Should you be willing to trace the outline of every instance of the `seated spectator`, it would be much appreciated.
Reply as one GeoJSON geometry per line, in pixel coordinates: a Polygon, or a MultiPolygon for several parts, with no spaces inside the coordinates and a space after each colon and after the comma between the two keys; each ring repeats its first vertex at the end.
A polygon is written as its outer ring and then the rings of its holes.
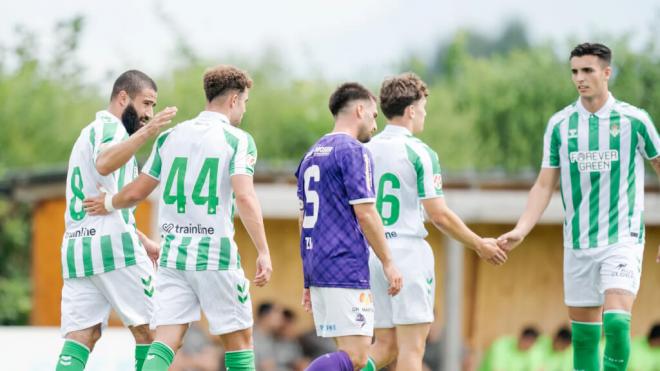
{"type": "Polygon", "coordinates": [[[500,338],[494,341],[488,350],[479,368],[480,371],[523,371],[536,370],[542,363],[542,350],[535,346],[540,333],[533,327],[525,327],[518,338],[511,336],[500,338]]]}
{"type": "Polygon", "coordinates": [[[303,371],[309,363],[309,360],[304,357],[301,346],[298,341],[298,336],[296,326],[296,316],[294,312],[287,308],[282,311],[283,320],[282,324],[275,334],[275,344],[277,368],[278,371],[286,371],[290,370],[299,371],[303,371]]]}
{"type": "Polygon", "coordinates": [[[253,332],[253,339],[256,369],[260,371],[277,371],[277,355],[275,347],[275,333],[282,325],[282,312],[280,308],[273,303],[269,302],[264,302],[258,306],[253,332]]]}
{"type": "Polygon", "coordinates": [[[638,337],[634,339],[631,345],[631,355],[628,367],[629,371],[660,371],[660,323],[657,323],[652,326],[647,337],[638,337]]]}
{"type": "Polygon", "coordinates": [[[542,345],[543,353],[543,360],[541,365],[534,370],[539,371],[573,371],[572,340],[572,335],[570,329],[565,326],[561,326],[558,330],[551,342],[549,341],[542,345]]]}

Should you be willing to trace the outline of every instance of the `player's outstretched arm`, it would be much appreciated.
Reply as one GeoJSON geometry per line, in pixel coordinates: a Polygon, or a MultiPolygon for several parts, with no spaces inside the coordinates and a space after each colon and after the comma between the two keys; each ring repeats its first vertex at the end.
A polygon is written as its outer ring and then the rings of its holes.
{"type": "Polygon", "coordinates": [[[170,123],[177,111],[177,107],[167,107],[158,113],[146,124],[138,130],[126,140],[120,143],[111,146],[102,150],[96,161],[96,168],[100,175],[106,176],[118,169],[130,160],[144,143],[159,133],[162,127],[170,123]]]}
{"type": "Polygon", "coordinates": [[[254,188],[252,176],[239,174],[231,177],[232,186],[235,196],[236,204],[240,218],[257,250],[258,254],[254,284],[260,287],[265,285],[270,279],[272,271],[272,266],[265,231],[263,220],[262,211],[254,188]]]}
{"type": "Polygon", "coordinates": [[[437,197],[422,200],[423,206],[430,220],[434,225],[437,228],[459,242],[472,249],[483,259],[495,265],[500,265],[507,261],[507,257],[506,252],[500,249],[494,239],[490,238],[482,238],[473,232],[448,206],[443,197],[437,197]]]}
{"type": "Polygon", "coordinates": [[[513,230],[504,234],[498,238],[498,243],[505,251],[510,251],[520,244],[526,236],[536,224],[547,207],[549,203],[559,178],[560,171],[559,168],[543,168],[540,173],[528,196],[527,205],[516,226],[513,230]]]}
{"type": "Polygon", "coordinates": [[[382,262],[384,272],[390,285],[388,292],[391,295],[397,295],[402,286],[402,277],[392,260],[391,254],[385,238],[385,234],[381,219],[373,203],[362,203],[353,205],[353,208],[360,226],[369,244],[378,258],[382,262]]]}
{"type": "Polygon", "coordinates": [[[113,195],[102,192],[97,196],[86,198],[83,202],[83,209],[90,215],[104,215],[117,209],[122,209],[132,207],[149,196],[158,185],[159,181],[142,172],[136,179],[121,189],[119,193],[113,195]]]}

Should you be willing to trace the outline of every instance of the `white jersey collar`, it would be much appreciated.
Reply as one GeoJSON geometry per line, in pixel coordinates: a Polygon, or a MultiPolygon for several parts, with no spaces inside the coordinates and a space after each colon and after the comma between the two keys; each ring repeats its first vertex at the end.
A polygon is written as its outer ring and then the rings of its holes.
{"type": "MultiPolygon", "coordinates": [[[[610,117],[610,114],[615,102],[615,99],[612,94],[608,91],[608,98],[605,103],[594,115],[600,118],[606,119],[610,117]]],[[[578,98],[576,105],[578,111],[582,116],[588,117],[593,114],[590,112],[583,106],[580,98],[578,98]]]]}
{"type": "Polygon", "coordinates": [[[412,136],[412,133],[406,128],[402,126],[390,124],[388,123],[385,127],[383,131],[383,133],[387,133],[391,134],[398,135],[412,136]]]}
{"type": "Polygon", "coordinates": [[[220,121],[225,124],[230,125],[230,124],[229,120],[227,116],[221,113],[213,111],[203,111],[198,115],[198,119],[201,121],[208,122],[220,121]]]}
{"type": "Polygon", "coordinates": [[[120,119],[107,110],[101,110],[96,113],[96,118],[99,119],[100,119],[101,116],[106,117],[108,117],[116,121],[118,122],[116,123],[122,123],[120,119]]]}

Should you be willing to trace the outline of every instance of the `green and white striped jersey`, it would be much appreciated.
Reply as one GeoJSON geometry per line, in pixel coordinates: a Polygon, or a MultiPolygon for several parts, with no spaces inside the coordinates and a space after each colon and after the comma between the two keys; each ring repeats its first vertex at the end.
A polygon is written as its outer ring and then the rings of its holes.
{"type": "Polygon", "coordinates": [[[82,130],[73,147],[69,162],[66,184],[66,201],[65,222],[66,228],[61,248],[63,273],[64,278],[83,277],[110,271],[149,260],[137,237],[133,209],[127,209],[113,212],[106,216],[88,216],[82,207],[82,201],[87,197],[99,195],[98,184],[109,192],[116,193],[124,186],[136,178],[138,170],[136,159],[132,158],[119,169],[106,176],[100,175],[96,169],[96,161],[101,150],[119,143],[128,138],[128,134],[120,120],[107,111],[101,111],[96,114],[96,119],[82,130]]]}
{"type": "Polygon", "coordinates": [[[253,138],[246,132],[231,125],[226,116],[216,112],[204,111],[192,120],[186,121],[163,133],[156,139],[150,158],[141,171],[161,182],[161,194],[159,198],[159,221],[162,248],[160,266],[183,270],[227,270],[240,269],[240,259],[234,239],[233,209],[233,194],[230,177],[237,174],[253,175],[257,152],[253,138]]]}
{"type": "Polygon", "coordinates": [[[660,151],[660,140],[657,130],[646,112],[629,104],[616,100],[610,95],[605,105],[593,115],[585,109],[579,100],[556,114],[549,121],[544,138],[543,168],[560,168],[562,197],[565,211],[564,234],[564,247],[575,249],[599,247],[622,243],[644,243],[643,209],[644,205],[644,169],[643,158],[649,159],[657,157],[660,151]]]}
{"type": "Polygon", "coordinates": [[[426,237],[428,233],[424,226],[424,216],[421,200],[431,198],[443,196],[441,172],[437,154],[427,145],[413,136],[406,128],[394,125],[387,125],[383,131],[366,144],[372,154],[374,162],[374,182],[377,191],[376,206],[384,225],[387,238],[402,237],[426,237]]]}

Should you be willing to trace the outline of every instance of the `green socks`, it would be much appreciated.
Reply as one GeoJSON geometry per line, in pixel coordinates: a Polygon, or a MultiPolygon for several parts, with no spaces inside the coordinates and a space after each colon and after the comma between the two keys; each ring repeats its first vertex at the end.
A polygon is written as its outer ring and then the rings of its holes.
{"type": "Polygon", "coordinates": [[[374,360],[370,357],[369,356],[367,363],[363,369],[362,367],[362,371],[377,371],[376,365],[374,360]]]}
{"type": "Polygon", "coordinates": [[[84,370],[87,361],[90,353],[90,350],[85,346],[73,340],[65,340],[57,365],[56,371],[80,371],[84,370]]]}
{"type": "Polygon", "coordinates": [[[630,328],[631,314],[624,311],[605,311],[603,317],[603,324],[606,341],[605,351],[603,360],[604,370],[611,371],[626,370],[630,354],[630,328]]]}
{"type": "Polygon", "coordinates": [[[225,366],[227,371],[255,371],[255,366],[254,353],[252,349],[248,350],[225,352],[225,366]]]}
{"type": "Polygon", "coordinates": [[[174,358],[174,351],[165,344],[161,342],[153,342],[149,348],[147,355],[142,368],[142,371],[167,371],[172,362],[174,358]]]}
{"type": "Polygon", "coordinates": [[[137,371],[141,371],[143,366],[143,364],[147,356],[150,346],[150,344],[136,344],[135,351],[135,370],[137,371]]]}
{"type": "Polygon", "coordinates": [[[592,323],[572,321],[573,364],[574,371],[600,371],[599,343],[601,335],[601,323],[592,323]]]}

